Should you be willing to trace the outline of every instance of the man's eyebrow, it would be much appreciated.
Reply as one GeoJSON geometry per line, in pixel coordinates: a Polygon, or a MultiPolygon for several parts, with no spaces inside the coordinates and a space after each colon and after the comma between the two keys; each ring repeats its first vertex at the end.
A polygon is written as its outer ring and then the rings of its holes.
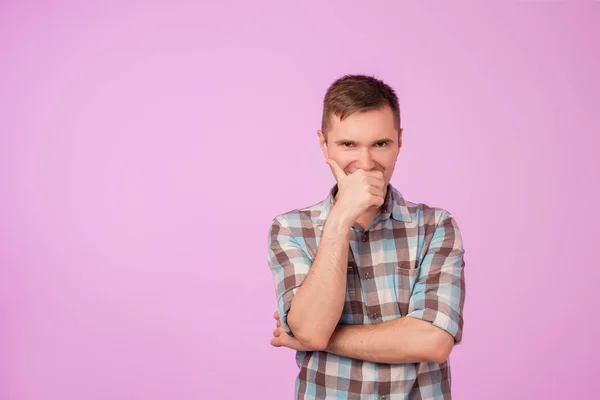
{"type": "Polygon", "coordinates": [[[389,138],[381,138],[383,139],[376,140],[372,143],[388,142],[393,142],[393,140],[389,138]]]}
{"type": "Polygon", "coordinates": [[[334,142],[337,144],[344,143],[355,143],[355,141],[347,139],[340,139],[334,142]]]}

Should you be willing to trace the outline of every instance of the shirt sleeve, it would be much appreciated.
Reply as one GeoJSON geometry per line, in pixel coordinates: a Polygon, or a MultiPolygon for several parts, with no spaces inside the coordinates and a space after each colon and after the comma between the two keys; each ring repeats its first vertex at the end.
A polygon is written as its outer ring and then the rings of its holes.
{"type": "Polygon", "coordinates": [[[294,336],[287,322],[287,316],[290,309],[293,298],[306,277],[312,264],[312,261],[294,238],[292,230],[286,220],[280,216],[274,220],[270,228],[268,241],[269,245],[268,258],[269,266],[273,276],[276,291],[277,303],[277,307],[281,323],[287,335],[294,336]]]}
{"type": "Polygon", "coordinates": [[[455,344],[462,342],[463,310],[465,295],[464,264],[464,252],[461,234],[454,218],[449,213],[444,212],[434,231],[431,241],[421,263],[419,275],[415,283],[409,304],[408,316],[424,320],[446,331],[455,338],[455,344]]]}

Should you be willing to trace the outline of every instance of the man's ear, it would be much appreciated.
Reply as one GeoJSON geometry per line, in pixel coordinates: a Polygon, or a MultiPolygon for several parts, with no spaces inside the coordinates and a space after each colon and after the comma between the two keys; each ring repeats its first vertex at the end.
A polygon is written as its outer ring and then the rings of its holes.
{"type": "Polygon", "coordinates": [[[401,128],[399,128],[398,140],[398,144],[399,150],[402,146],[402,137],[403,129],[401,128]]]}
{"type": "Polygon", "coordinates": [[[319,138],[319,143],[321,150],[323,154],[326,159],[328,158],[328,154],[327,141],[322,131],[323,130],[318,129],[317,134],[319,138]]]}

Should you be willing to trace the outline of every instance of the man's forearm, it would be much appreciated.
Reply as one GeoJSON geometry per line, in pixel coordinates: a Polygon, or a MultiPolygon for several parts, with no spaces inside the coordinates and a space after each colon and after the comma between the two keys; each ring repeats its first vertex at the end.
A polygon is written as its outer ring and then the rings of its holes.
{"type": "Polygon", "coordinates": [[[335,330],[325,351],[342,356],[371,362],[391,364],[429,362],[442,363],[446,361],[454,344],[454,339],[446,332],[426,321],[408,317],[398,319],[375,325],[341,325],[335,330]]]}
{"type": "Polygon", "coordinates": [[[297,339],[308,346],[318,349],[324,349],[338,323],[343,309],[345,298],[349,240],[351,225],[344,217],[332,209],[324,227],[319,246],[313,264],[302,285],[294,297],[287,318],[288,324],[297,339]]]}

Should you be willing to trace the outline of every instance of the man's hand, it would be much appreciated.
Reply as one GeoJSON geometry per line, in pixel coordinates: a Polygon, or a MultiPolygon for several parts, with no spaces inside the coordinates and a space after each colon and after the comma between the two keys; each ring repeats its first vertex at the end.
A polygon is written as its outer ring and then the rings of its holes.
{"type": "Polygon", "coordinates": [[[280,319],[278,312],[274,312],[274,317],[276,321],[276,328],[273,332],[273,337],[270,341],[270,344],[275,347],[286,347],[298,351],[313,351],[315,350],[303,345],[295,338],[289,336],[284,330],[281,324],[280,319]]]}
{"type": "Polygon", "coordinates": [[[333,208],[342,210],[345,217],[352,224],[364,213],[371,207],[380,207],[384,202],[386,188],[383,173],[380,171],[365,171],[360,169],[350,175],[346,175],[342,168],[332,159],[328,159],[327,162],[333,173],[338,185],[338,198],[333,208]]]}

